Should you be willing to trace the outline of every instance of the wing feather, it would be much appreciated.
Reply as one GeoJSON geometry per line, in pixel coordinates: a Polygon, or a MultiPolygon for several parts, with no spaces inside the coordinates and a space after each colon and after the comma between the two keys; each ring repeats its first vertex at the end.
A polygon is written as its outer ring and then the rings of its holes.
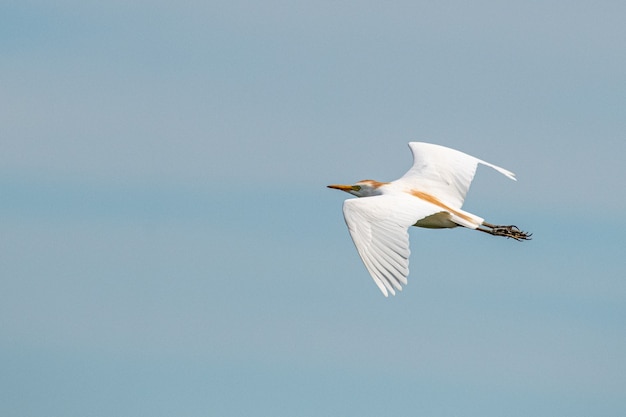
{"type": "Polygon", "coordinates": [[[379,254],[381,258],[385,261],[388,266],[387,269],[399,272],[402,276],[408,274],[408,268],[404,265],[399,262],[394,256],[395,255],[393,251],[381,241],[377,241],[373,241],[374,248],[379,254]]]}
{"type": "Polygon", "coordinates": [[[386,297],[390,293],[395,296],[395,290],[402,291],[402,285],[406,285],[409,271],[409,258],[410,254],[408,228],[419,220],[437,212],[437,208],[406,193],[406,196],[398,195],[383,195],[345,200],[343,207],[344,217],[354,244],[362,260],[379,289],[386,297]]]}
{"type": "Polygon", "coordinates": [[[427,190],[432,195],[456,208],[461,208],[475,174],[478,163],[492,168],[515,181],[515,174],[505,169],[474,157],[457,150],[438,145],[420,142],[410,142],[409,146],[413,154],[414,162],[410,170],[399,180],[414,189],[427,190]]]}

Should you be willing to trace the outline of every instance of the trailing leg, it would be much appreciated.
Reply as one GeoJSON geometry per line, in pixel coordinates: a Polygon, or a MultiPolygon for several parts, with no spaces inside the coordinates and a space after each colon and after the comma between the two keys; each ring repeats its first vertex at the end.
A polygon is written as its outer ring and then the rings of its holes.
{"type": "Polygon", "coordinates": [[[483,222],[481,226],[476,229],[482,232],[488,233],[495,236],[503,236],[508,238],[512,238],[518,241],[531,240],[532,233],[528,233],[520,230],[517,226],[511,225],[507,226],[495,225],[485,222],[483,222]]]}

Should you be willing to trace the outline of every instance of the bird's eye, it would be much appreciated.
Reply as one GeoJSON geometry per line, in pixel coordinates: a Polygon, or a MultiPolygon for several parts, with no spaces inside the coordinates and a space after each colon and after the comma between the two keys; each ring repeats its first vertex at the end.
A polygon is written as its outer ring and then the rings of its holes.
{"type": "Polygon", "coordinates": [[[352,188],[355,191],[359,191],[361,190],[361,186],[357,185],[353,185],[352,188]]]}

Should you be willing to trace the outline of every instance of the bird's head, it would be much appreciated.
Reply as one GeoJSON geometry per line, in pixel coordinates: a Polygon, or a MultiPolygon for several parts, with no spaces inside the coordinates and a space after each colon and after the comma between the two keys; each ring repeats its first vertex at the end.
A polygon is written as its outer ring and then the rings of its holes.
{"type": "Polygon", "coordinates": [[[339,185],[337,184],[329,185],[326,187],[344,191],[349,193],[358,197],[365,197],[378,195],[382,194],[380,188],[389,183],[385,183],[372,180],[362,180],[352,185],[339,185]]]}

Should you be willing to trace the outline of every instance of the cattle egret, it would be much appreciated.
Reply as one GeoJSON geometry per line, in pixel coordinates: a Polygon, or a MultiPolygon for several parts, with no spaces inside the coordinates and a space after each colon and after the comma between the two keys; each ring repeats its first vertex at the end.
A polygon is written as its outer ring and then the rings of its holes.
{"type": "Polygon", "coordinates": [[[461,209],[464,200],[479,163],[492,168],[511,179],[516,180],[512,172],[459,151],[438,145],[412,141],[409,145],[414,159],[413,166],[403,177],[391,182],[380,182],[372,180],[363,180],[351,185],[329,185],[328,188],[338,189],[363,198],[346,200],[343,205],[344,218],[355,246],[362,260],[380,291],[387,297],[390,292],[394,296],[396,290],[400,291],[407,281],[410,250],[408,230],[410,226],[439,229],[461,226],[498,236],[502,236],[520,241],[530,239],[531,234],[521,231],[515,226],[501,226],[488,223],[482,218],[461,209]]]}

